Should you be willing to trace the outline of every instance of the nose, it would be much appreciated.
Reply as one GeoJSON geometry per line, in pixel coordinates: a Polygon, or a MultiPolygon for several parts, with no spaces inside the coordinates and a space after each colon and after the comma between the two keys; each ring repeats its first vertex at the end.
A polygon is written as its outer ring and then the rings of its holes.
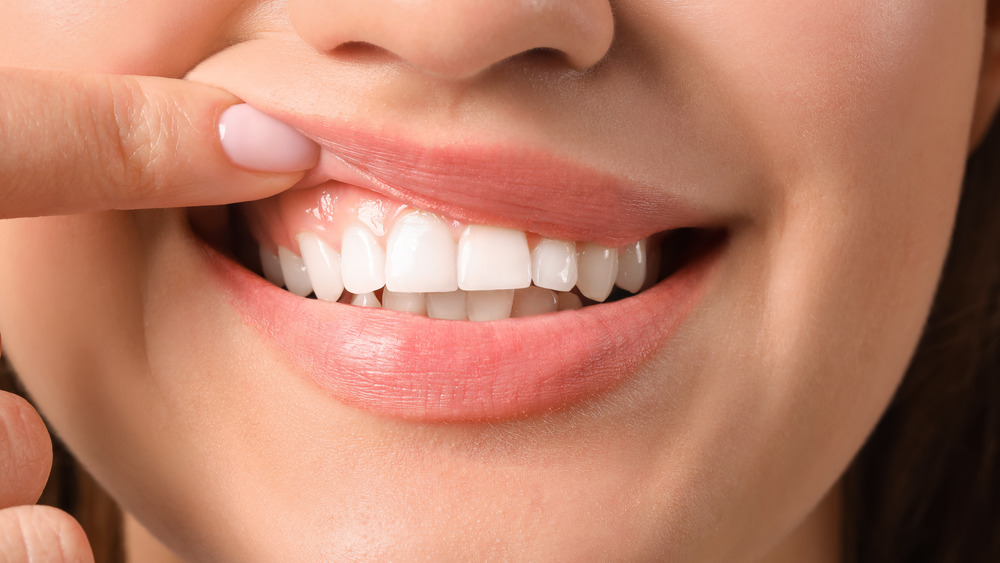
{"type": "Polygon", "coordinates": [[[470,78],[503,61],[520,54],[533,51],[561,59],[563,64],[580,71],[590,68],[604,57],[611,45],[615,28],[609,0],[287,0],[292,25],[303,39],[322,52],[331,52],[347,44],[369,44],[380,48],[431,75],[458,80],[470,78]]]}

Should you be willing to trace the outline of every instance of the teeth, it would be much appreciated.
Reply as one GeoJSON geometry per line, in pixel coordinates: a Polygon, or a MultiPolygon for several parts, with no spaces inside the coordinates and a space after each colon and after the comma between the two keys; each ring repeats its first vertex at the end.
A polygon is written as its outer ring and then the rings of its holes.
{"type": "Polygon", "coordinates": [[[505,319],[510,317],[514,296],[514,290],[493,290],[491,291],[475,291],[467,293],[467,314],[470,321],[487,321],[505,319]]]}
{"type": "Polygon", "coordinates": [[[456,320],[467,320],[466,303],[466,292],[460,290],[455,292],[443,293],[430,293],[426,294],[426,303],[427,315],[433,319],[456,320]]]}
{"type": "MultiPolygon", "coordinates": [[[[396,292],[416,293],[429,292],[450,292],[458,289],[456,270],[456,245],[447,225],[433,214],[417,211],[400,218],[392,229],[388,239],[385,272],[387,289],[396,292]]],[[[385,308],[390,308],[385,302],[385,308]]]]}
{"type": "Polygon", "coordinates": [[[625,246],[619,249],[618,270],[616,285],[634,294],[641,290],[646,280],[649,258],[647,251],[648,239],[644,239],[625,246]]]}
{"type": "Polygon", "coordinates": [[[559,291],[570,291],[578,282],[578,268],[576,247],[575,243],[550,239],[542,239],[531,253],[532,274],[531,278],[535,285],[541,287],[559,291]]]}
{"type": "Polygon", "coordinates": [[[526,237],[523,232],[499,227],[472,225],[465,229],[458,244],[458,284],[461,289],[469,291],[514,289],[528,287],[531,282],[531,261],[526,237]]]}
{"type": "Polygon", "coordinates": [[[403,292],[396,292],[385,289],[383,292],[383,301],[382,305],[384,309],[420,315],[426,315],[426,308],[425,297],[423,293],[403,292]]]}
{"type": "Polygon", "coordinates": [[[533,286],[521,289],[515,291],[511,313],[511,317],[524,317],[554,312],[557,311],[558,303],[556,292],[551,290],[533,286]]]}
{"type": "Polygon", "coordinates": [[[280,287],[284,285],[284,278],[282,273],[280,260],[278,256],[268,250],[265,246],[261,245],[259,249],[260,253],[260,259],[263,272],[265,278],[275,285],[280,287]]]}
{"type": "Polygon", "coordinates": [[[577,286],[583,295],[595,301],[602,302],[610,295],[616,280],[618,271],[618,252],[616,248],[609,248],[593,243],[584,243],[578,257],[578,277],[577,286]]]}
{"type": "Polygon", "coordinates": [[[352,293],[359,294],[373,292],[385,285],[385,267],[386,257],[385,252],[369,229],[360,225],[351,225],[344,229],[342,241],[342,275],[345,288],[352,293]]]}
{"type": "Polygon", "coordinates": [[[282,275],[284,279],[286,288],[291,293],[304,297],[312,293],[312,286],[303,260],[286,247],[278,246],[278,254],[282,275]]]}
{"type": "Polygon", "coordinates": [[[367,293],[354,295],[351,300],[351,305],[370,308],[381,308],[382,306],[377,296],[373,293],[367,293]]]}
{"type": "Polygon", "coordinates": [[[575,310],[582,308],[583,306],[581,299],[576,294],[565,292],[560,292],[557,297],[558,301],[558,311],[575,310]]]}
{"type": "Polygon", "coordinates": [[[297,239],[302,257],[313,291],[318,299],[326,301],[337,301],[345,290],[341,277],[341,260],[339,254],[316,235],[312,233],[305,232],[298,235],[297,239]]]}

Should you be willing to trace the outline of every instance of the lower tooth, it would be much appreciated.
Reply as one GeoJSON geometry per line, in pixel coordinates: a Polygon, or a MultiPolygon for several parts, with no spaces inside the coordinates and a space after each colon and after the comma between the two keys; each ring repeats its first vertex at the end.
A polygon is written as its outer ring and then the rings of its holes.
{"type": "Polygon", "coordinates": [[[263,274],[266,279],[275,285],[280,287],[284,285],[284,279],[281,268],[281,264],[278,256],[270,251],[265,246],[261,245],[259,249],[260,258],[263,274]]]}
{"type": "Polygon", "coordinates": [[[582,300],[575,294],[567,292],[560,292],[557,297],[558,301],[558,310],[560,311],[581,309],[583,307],[582,300]]]}
{"type": "Polygon", "coordinates": [[[382,305],[384,309],[421,315],[426,315],[426,302],[424,293],[395,292],[385,289],[383,293],[382,305]]]}
{"type": "Polygon", "coordinates": [[[530,287],[516,290],[514,297],[511,314],[511,318],[520,317],[524,317],[549,313],[557,311],[558,303],[556,292],[548,289],[531,286],[530,287]]]}
{"type": "Polygon", "coordinates": [[[377,296],[373,293],[367,293],[354,295],[351,300],[351,305],[370,308],[381,308],[382,306],[377,296]]]}
{"type": "Polygon", "coordinates": [[[454,320],[467,320],[466,303],[466,291],[459,291],[443,293],[430,293],[426,294],[426,306],[428,316],[433,319],[454,320]]]}
{"type": "Polygon", "coordinates": [[[487,321],[505,319],[510,317],[514,294],[514,290],[489,290],[487,291],[476,291],[468,292],[466,301],[468,318],[472,321],[487,321]]]}
{"type": "Polygon", "coordinates": [[[285,247],[279,246],[278,253],[282,274],[288,291],[301,297],[305,297],[312,293],[312,286],[303,260],[297,255],[285,247]]]}
{"type": "Polygon", "coordinates": [[[326,301],[337,301],[344,291],[344,287],[341,276],[341,260],[339,254],[317,236],[311,233],[301,233],[297,238],[302,256],[314,293],[318,299],[326,301]]]}

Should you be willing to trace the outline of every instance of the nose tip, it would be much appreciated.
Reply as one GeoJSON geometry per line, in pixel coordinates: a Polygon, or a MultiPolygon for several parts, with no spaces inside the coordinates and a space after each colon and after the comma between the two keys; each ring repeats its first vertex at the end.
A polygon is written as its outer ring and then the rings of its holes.
{"type": "Polygon", "coordinates": [[[322,52],[331,52],[344,45],[360,43],[374,45],[428,74],[456,80],[467,79],[522,53],[539,52],[558,55],[568,67],[582,72],[598,63],[610,48],[614,33],[614,20],[608,0],[435,0],[289,0],[289,14],[293,27],[303,39],[322,52]]]}

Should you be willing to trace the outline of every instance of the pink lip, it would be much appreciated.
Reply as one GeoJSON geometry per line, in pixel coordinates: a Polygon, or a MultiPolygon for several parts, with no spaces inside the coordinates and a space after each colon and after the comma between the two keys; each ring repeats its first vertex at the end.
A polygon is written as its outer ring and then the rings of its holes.
{"type": "Polygon", "coordinates": [[[521,417],[565,407],[611,390],[631,375],[673,335],[703,293],[719,253],[718,249],[696,260],[656,286],[631,298],[574,311],[484,323],[439,321],[406,314],[300,298],[273,285],[205,245],[207,260],[240,316],[286,359],[290,368],[341,402],[378,414],[424,421],[483,421],[521,417]]]}
{"type": "Polygon", "coordinates": [[[714,223],[712,219],[668,189],[643,185],[545,152],[510,146],[457,143],[439,147],[411,143],[401,136],[378,134],[326,122],[320,118],[283,115],[279,116],[324,147],[322,163],[299,183],[299,187],[315,186],[327,180],[335,180],[379,192],[411,205],[469,223],[504,226],[562,240],[585,240],[615,247],[665,230],[714,223]]]}

